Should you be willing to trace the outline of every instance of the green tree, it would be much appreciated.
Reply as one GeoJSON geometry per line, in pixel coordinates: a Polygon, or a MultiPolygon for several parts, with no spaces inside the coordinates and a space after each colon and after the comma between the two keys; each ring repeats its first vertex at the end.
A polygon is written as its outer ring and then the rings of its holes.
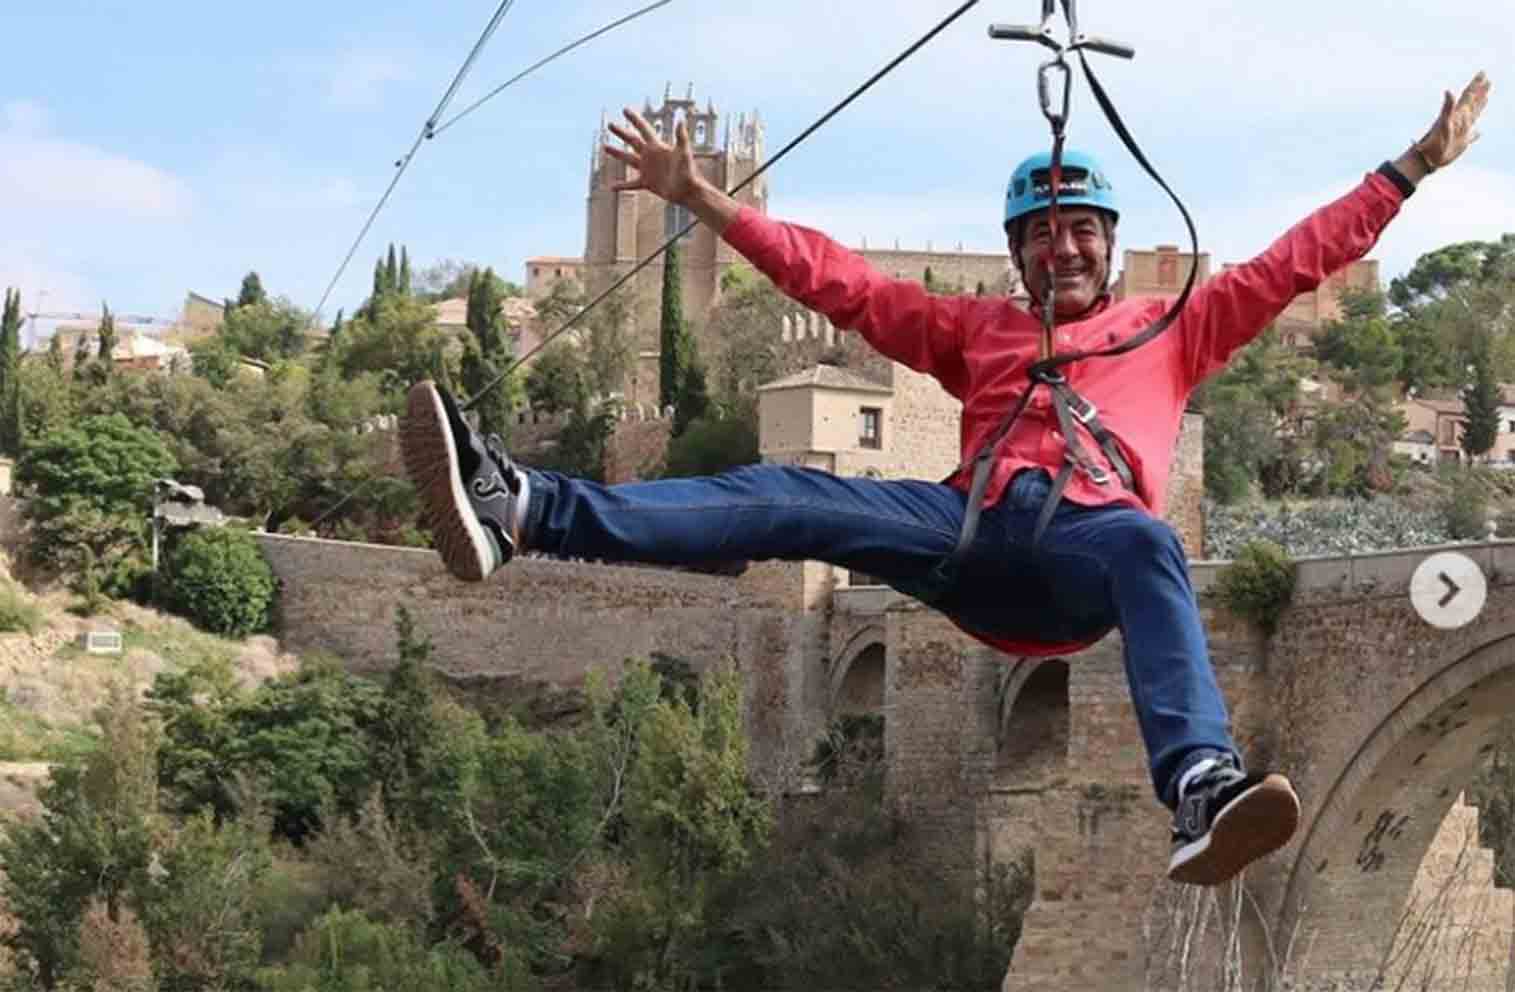
{"type": "Polygon", "coordinates": [[[243,278],[236,303],[234,308],[263,304],[269,301],[257,271],[250,271],[243,278]]]}
{"type": "Polygon", "coordinates": [[[560,341],[544,349],[532,364],[526,378],[526,391],[532,409],[550,415],[577,413],[583,415],[588,413],[590,406],[590,385],[585,364],[573,344],[560,341]]]}
{"type": "Polygon", "coordinates": [[[169,558],[169,595],[176,608],[205,629],[220,635],[239,638],[267,628],[275,588],[273,575],[254,538],[246,532],[229,528],[209,528],[191,533],[178,542],[169,558]]]}
{"type": "Polygon", "coordinates": [[[90,370],[92,365],[90,343],[89,337],[82,329],[76,338],[74,353],[71,365],[73,378],[77,381],[82,381],[91,374],[90,370]]]}
{"type": "Polygon", "coordinates": [[[694,421],[668,445],[665,477],[691,477],[717,474],[742,465],[757,463],[760,459],[758,435],[752,424],[744,419],[716,419],[705,417],[694,421]]]}
{"type": "Polygon", "coordinates": [[[19,377],[21,312],[19,290],[7,290],[3,312],[0,316],[0,452],[13,457],[19,454],[22,435],[22,408],[19,377]]]}
{"type": "Polygon", "coordinates": [[[408,256],[408,249],[402,245],[401,250],[401,258],[398,272],[396,289],[401,295],[410,296],[413,290],[410,262],[408,256]]]}
{"type": "Polygon", "coordinates": [[[1496,242],[1470,241],[1450,244],[1421,256],[1409,272],[1391,281],[1389,300],[1400,309],[1414,309],[1448,296],[1463,287],[1496,279],[1515,256],[1515,233],[1506,233],[1496,242]]]}
{"type": "Polygon", "coordinates": [[[63,352],[61,336],[55,333],[50,337],[46,360],[53,369],[61,375],[66,369],[66,361],[63,352]]]}
{"type": "Polygon", "coordinates": [[[1301,384],[1313,369],[1313,362],[1282,344],[1276,329],[1270,328],[1239,352],[1224,372],[1204,385],[1194,398],[1195,406],[1205,413],[1205,486],[1208,496],[1222,503],[1242,501],[1259,483],[1266,495],[1276,496],[1293,490],[1299,483],[1299,467],[1306,442],[1305,419],[1301,384]]]}
{"type": "Polygon", "coordinates": [[[682,367],[683,378],[680,383],[675,406],[675,414],[671,432],[674,437],[679,437],[686,431],[690,424],[706,416],[711,407],[705,367],[699,358],[693,336],[687,338],[688,358],[682,367]]]}
{"type": "Polygon", "coordinates": [[[689,350],[688,346],[689,330],[683,316],[681,281],[681,252],[676,241],[664,256],[660,320],[660,383],[659,406],[664,409],[677,405],[680,389],[685,380],[689,350]]]}
{"type": "Polygon", "coordinates": [[[1499,386],[1494,374],[1491,343],[1486,336],[1483,345],[1473,355],[1473,379],[1463,394],[1464,404],[1467,420],[1461,439],[1461,447],[1471,460],[1484,456],[1492,449],[1497,439],[1501,421],[1500,414],[1501,398],[1499,386]]]}
{"type": "Polygon", "coordinates": [[[98,385],[108,380],[114,370],[114,354],[118,341],[114,316],[107,305],[102,304],[102,316],[97,329],[97,339],[98,345],[94,362],[89,364],[85,373],[94,384],[98,385]]]}
{"type": "Polygon", "coordinates": [[[373,302],[369,310],[348,322],[340,339],[334,343],[336,365],[344,375],[354,376],[367,372],[379,373],[386,380],[386,392],[399,396],[415,382],[427,378],[446,379],[443,344],[431,306],[417,299],[389,294],[373,302]]]}
{"type": "Polygon", "coordinates": [[[175,472],[176,462],[155,431],[136,427],[120,413],[104,416],[92,416],[50,430],[26,449],[16,466],[16,481],[28,498],[25,511],[34,525],[32,552],[43,562],[78,565],[77,553],[87,547],[108,572],[144,550],[154,481],[175,472]]]}
{"type": "Polygon", "coordinates": [[[237,306],[225,316],[219,335],[228,349],[240,355],[271,363],[298,356],[304,351],[306,329],[311,326],[311,315],[284,298],[271,302],[264,299],[237,306]]]}
{"type": "Polygon", "coordinates": [[[701,976],[701,961],[722,932],[714,898],[722,883],[738,875],[765,846],[772,824],[771,809],[749,783],[739,675],[729,671],[705,676],[694,707],[680,697],[660,699],[650,711],[640,732],[625,795],[626,848],[632,883],[595,918],[593,925],[609,983],[619,987],[692,988],[701,976]]]}
{"type": "Polygon", "coordinates": [[[627,308],[621,297],[613,296],[602,303],[598,309],[588,317],[588,331],[585,346],[585,360],[593,393],[603,397],[622,391],[633,366],[634,354],[627,332],[627,308]]]}
{"type": "Polygon", "coordinates": [[[38,820],[11,824],[0,835],[0,894],[17,927],[1,941],[35,968],[42,988],[54,988],[58,979],[79,964],[78,925],[91,898],[100,898],[112,920],[132,901],[133,894],[150,891],[154,837],[163,826],[157,809],[156,762],[159,732],[124,687],[116,686],[96,717],[102,733],[101,743],[79,765],[67,764],[55,767],[40,796],[44,810],[38,820]]]}
{"type": "MultiPolygon", "coordinates": [[[[503,308],[503,282],[490,268],[480,272],[476,270],[470,282],[466,311],[466,324],[473,338],[465,348],[462,379],[469,394],[476,395],[497,378],[510,366],[513,348],[503,308]]],[[[484,433],[507,436],[514,406],[515,391],[509,382],[496,384],[478,403],[479,427],[484,433]]]]}

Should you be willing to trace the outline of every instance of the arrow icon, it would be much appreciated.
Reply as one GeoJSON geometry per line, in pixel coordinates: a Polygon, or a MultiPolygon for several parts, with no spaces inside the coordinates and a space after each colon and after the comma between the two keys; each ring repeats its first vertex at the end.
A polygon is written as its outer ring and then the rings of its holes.
{"type": "Polygon", "coordinates": [[[1438,606],[1444,608],[1452,601],[1461,590],[1461,587],[1456,584],[1445,572],[1438,572],[1438,578],[1448,587],[1448,591],[1438,600],[1438,606]]]}

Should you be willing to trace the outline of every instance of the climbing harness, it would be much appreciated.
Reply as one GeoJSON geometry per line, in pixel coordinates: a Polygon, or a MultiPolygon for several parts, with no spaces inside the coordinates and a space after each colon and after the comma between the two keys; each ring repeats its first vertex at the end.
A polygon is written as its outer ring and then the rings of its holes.
{"type": "MultiPolygon", "coordinates": [[[[996,450],[1027,407],[1038,386],[1048,387],[1066,453],[1037,520],[1031,543],[1034,549],[1050,522],[1073,471],[1081,471],[1097,485],[1109,485],[1110,473],[1088,456],[1077,432],[1081,426],[1097,444],[1124,486],[1134,491],[1135,478],[1116,438],[1100,420],[1096,405],[1079,395],[1068,382],[1063,367],[1084,359],[1116,356],[1140,347],[1171,326],[1186,305],[1194,284],[1197,266],[1191,264],[1183,289],[1167,311],[1151,325],[1125,341],[1108,348],[1057,354],[1054,347],[1056,281],[1050,278],[1040,304],[1042,325],[1039,359],[1028,368],[1029,383],[1013,407],[980,446],[972,458],[960,464],[948,478],[954,478],[971,465],[972,477],[962,529],[955,549],[934,568],[928,581],[927,599],[939,599],[950,588],[976,534],[996,450]]],[[[1068,36],[1066,45],[1055,38],[1053,26],[1058,0],[1043,0],[1041,23],[1037,26],[991,24],[988,35],[994,40],[1031,41],[1051,49],[1053,57],[1039,66],[1037,84],[1040,106],[1052,133],[1052,150],[1047,176],[1049,220],[1056,243],[1060,187],[1063,183],[1063,153],[1070,108],[1072,75],[1066,56],[1076,53],[1089,86],[1106,118],[1132,156],[1177,205],[1190,235],[1193,257],[1198,258],[1197,233],[1188,210],[1140,150],[1090,66],[1085,51],[1131,59],[1136,51],[1124,44],[1080,33],[1075,0],[1061,0],[1068,36]]],[[[1054,263],[1050,254],[1047,260],[1049,276],[1054,263]]]]}

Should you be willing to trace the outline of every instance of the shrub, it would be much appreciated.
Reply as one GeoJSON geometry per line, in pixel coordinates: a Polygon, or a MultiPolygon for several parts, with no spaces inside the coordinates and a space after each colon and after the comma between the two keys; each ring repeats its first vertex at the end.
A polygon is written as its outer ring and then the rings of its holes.
{"type": "Polygon", "coordinates": [[[273,575],[253,537],[245,532],[228,529],[205,529],[189,534],[175,549],[170,560],[170,599],[176,608],[207,630],[227,636],[240,637],[266,628],[274,593],[273,575]]]}
{"type": "Polygon", "coordinates": [[[26,598],[25,594],[13,583],[5,583],[0,589],[0,632],[7,633],[22,632],[30,634],[36,632],[42,621],[42,614],[40,608],[26,598]]]}
{"type": "Polygon", "coordinates": [[[1472,474],[1463,473],[1454,481],[1452,490],[1441,506],[1441,512],[1449,535],[1455,540],[1482,540],[1486,534],[1486,522],[1489,517],[1489,505],[1487,491],[1472,474]]]}
{"type": "Polygon", "coordinates": [[[682,434],[670,442],[667,454],[666,477],[689,477],[718,474],[739,466],[758,462],[760,458],[755,425],[744,419],[701,419],[691,422],[682,434]]]}
{"type": "Polygon", "coordinates": [[[1293,562],[1283,548],[1267,540],[1254,540],[1243,546],[1234,560],[1220,572],[1215,589],[1228,610],[1253,622],[1266,633],[1272,633],[1280,616],[1292,597],[1295,581],[1293,562]]]}

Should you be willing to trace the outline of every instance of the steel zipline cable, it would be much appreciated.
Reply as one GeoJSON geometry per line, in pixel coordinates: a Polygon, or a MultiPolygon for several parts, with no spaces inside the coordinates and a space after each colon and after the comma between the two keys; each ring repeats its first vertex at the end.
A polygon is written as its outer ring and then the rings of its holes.
{"type": "Polygon", "coordinates": [[[450,104],[473,62],[515,0],[504,0],[487,26],[437,106],[427,119],[411,148],[396,164],[397,170],[390,183],[366,221],[322,296],[314,312],[317,319],[337,284],[422,143],[439,135],[497,95],[564,55],[609,32],[668,4],[674,0],[659,0],[605,25],[569,43],[523,70],[441,124],[436,123],[450,104]]]}
{"type": "Polygon", "coordinates": [[[434,133],[437,119],[449,106],[478,57],[516,0],[502,0],[461,65],[436,107],[423,124],[419,133],[409,150],[396,164],[396,171],[389,184],[370,213],[322,295],[314,311],[316,322],[335,287],[394,190],[423,142],[434,133]]]}
{"type": "MultiPolygon", "coordinates": [[[[727,192],[732,196],[744,189],[790,152],[962,16],[977,5],[980,0],[966,0],[961,5],[886,64],[777,152],[744,180],[727,192]]],[[[525,354],[513,360],[510,365],[459,407],[466,412],[526,361],[566,331],[575,326],[591,311],[661,256],[675,243],[691,231],[700,221],[691,220],[652,253],[640,261],[525,354]]]]}
{"type": "Polygon", "coordinates": [[[558,58],[617,28],[668,4],[674,0],[658,0],[634,12],[609,23],[594,31],[564,46],[518,73],[443,123],[435,127],[427,137],[438,136],[497,95],[558,58]]]}

